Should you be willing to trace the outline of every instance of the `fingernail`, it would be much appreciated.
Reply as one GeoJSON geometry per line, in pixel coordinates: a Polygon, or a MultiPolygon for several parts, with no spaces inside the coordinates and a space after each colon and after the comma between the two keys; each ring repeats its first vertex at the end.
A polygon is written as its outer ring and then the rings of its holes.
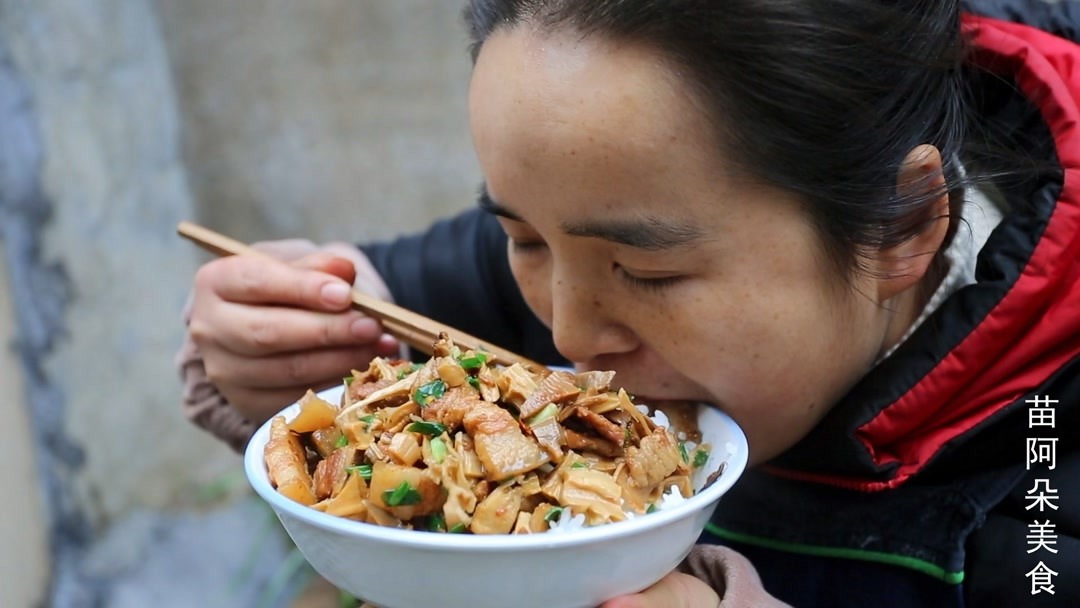
{"type": "Polygon", "coordinates": [[[331,305],[340,306],[349,302],[351,298],[351,288],[346,284],[342,282],[332,282],[323,286],[321,290],[321,295],[324,300],[331,305]]]}
{"type": "Polygon", "coordinates": [[[377,338],[381,332],[377,322],[370,318],[356,319],[350,326],[350,330],[354,338],[366,340],[371,340],[377,338]]]}

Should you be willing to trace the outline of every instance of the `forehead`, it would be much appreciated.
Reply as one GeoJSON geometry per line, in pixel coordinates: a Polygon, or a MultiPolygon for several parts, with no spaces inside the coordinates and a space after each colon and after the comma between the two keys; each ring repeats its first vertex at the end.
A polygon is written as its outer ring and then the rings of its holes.
{"type": "Polygon", "coordinates": [[[577,161],[616,170],[620,164],[662,172],[675,168],[715,170],[718,158],[713,131],[707,116],[669,61],[652,49],[636,44],[562,31],[539,32],[528,26],[499,29],[485,42],[478,57],[470,87],[469,108],[475,144],[485,170],[495,159],[505,164],[512,158],[519,167],[538,164],[544,156],[559,154],[577,156],[577,161]]]}

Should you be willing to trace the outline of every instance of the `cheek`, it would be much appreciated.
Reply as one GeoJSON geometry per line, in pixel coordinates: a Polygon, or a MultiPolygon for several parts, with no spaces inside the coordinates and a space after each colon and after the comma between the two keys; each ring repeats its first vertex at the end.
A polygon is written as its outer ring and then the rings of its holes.
{"type": "Polygon", "coordinates": [[[648,322],[638,319],[639,333],[660,356],[693,383],[704,388],[716,402],[743,427],[751,441],[755,462],[771,457],[793,445],[825,414],[830,404],[844,392],[865,364],[861,349],[856,347],[851,335],[860,333],[836,312],[835,303],[811,285],[791,282],[771,288],[761,285],[740,288],[729,284],[723,289],[684,293],[652,311],[648,322]]]}

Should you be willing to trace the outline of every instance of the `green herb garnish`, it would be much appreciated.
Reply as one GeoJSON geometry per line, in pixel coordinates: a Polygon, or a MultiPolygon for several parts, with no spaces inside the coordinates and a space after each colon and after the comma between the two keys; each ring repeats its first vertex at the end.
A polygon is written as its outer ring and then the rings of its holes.
{"type": "Polygon", "coordinates": [[[383,502],[390,507],[405,506],[417,504],[421,501],[421,497],[418,491],[411,486],[407,481],[403,481],[396,489],[383,491],[383,502]]]}
{"type": "Polygon", "coordinates": [[[447,448],[441,437],[433,437],[430,441],[430,448],[432,457],[436,464],[441,464],[444,460],[447,454],[447,448]]]}
{"type": "Polygon", "coordinates": [[[346,387],[350,386],[354,379],[354,376],[350,375],[343,378],[343,382],[346,387]]]}
{"type": "Polygon", "coordinates": [[[443,434],[446,430],[445,426],[436,422],[422,422],[418,421],[412,423],[405,428],[406,431],[418,433],[432,437],[437,437],[443,434]]]}
{"type": "Polygon", "coordinates": [[[448,532],[453,534],[465,532],[466,528],[463,523],[459,523],[448,529],[448,532]]]}
{"type": "Polygon", "coordinates": [[[447,386],[443,380],[438,379],[421,386],[414,392],[413,399],[417,404],[423,407],[429,404],[432,400],[440,397],[445,393],[447,386]]]}
{"type": "Polygon", "coordinates": [[[477,376],[471,375],[467,377],[467,382],[475,388],[480,390],[480,382],[477,376]]]}
{"type": "Polygon", "coordinates": [[[370,481],[372,474],[372,465],[361,464],[353,466],[346,467],[346,472],[359,475],[366,481],[370,481]]]}
{"type": "Polygon", "coordinates": [[[434,532],[446,532],[447,530],[445,519],[441,513],[437,513],[430,516],[428,520],[428,530],[434,532]]]}
{"type": "Polygon", "coordinates": [[[689,464],[690,461],[685,442],[679,442],[678,447],[681,458],[683,462],[689,464]]]}
{"type": "Polygon", "coordinates": [[[571,469],[577,469],[588,468],[588,466],[585,462],[581,461],[576,461],[578,462],[574,462],[571,466],[571,469]]]}
{"type": "Polygon", "coordinates": [[[709,454],[708,450],[698,448],[694,453],[692,467],[697,468],[704,466],[708,460],[709,454]]]}
{"type": "Polygon", "coordinates": [[[535,425],[553,417],[557,414],[559,409],[557,405],[553,403],[549,403],[527,421],[529,425],[535,425]]]}
{"type": "Polygon", "coordinates": [[[402,370],[398,374],[397,379],[400,380],[415,372],[423,367],[420,363],[411,363],[410,366],[402,370]]]}
{"type": "Polygon", "coordinates": [[[335,447],[338,448],[346,447],[348,444],[348,440],[346,436],[342,434],[337,439],[335,443],[335,447]]]}
{"type": "Polygon", "coordinates": [[[646,513],[649,514],[656,512],[660,510],[654,503],[649,503],[646,510],[646,513]]]}
{"type": "Polygon", "coordinates": [[[368,414],[357,419],[361,422],[365,424],[364,429],[367,430],[369,429],[372,423],[376,418],[376,414],[368,414]]]}
{"type": "Polygon", "coordinates": [[[486,353],[478,352],[474,356],[459,358],[458,360],[459,364],[465,369],[468,370],[480,369],[488,359],[486,353]]]}
{"type": "Polygon", "coordinates": [[[552,507],[544,516],[544,520],[550,523],[556,520],[558,520],[562,513],[566,509],[563,507],[552,507]]]}

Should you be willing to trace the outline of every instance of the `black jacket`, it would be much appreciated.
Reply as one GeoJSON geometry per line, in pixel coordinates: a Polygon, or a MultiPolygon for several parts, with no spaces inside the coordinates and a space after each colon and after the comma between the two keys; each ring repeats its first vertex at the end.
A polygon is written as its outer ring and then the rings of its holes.
{"type": "MultiPolygon", "coordinates": [[[[971,74],[980,123],[1004,134],[1011,149],[1052,166],[1039,177],[998,184],[1010,209],[977,258],[976,282],[951,296],[899,349],[873,369],[803,441],[764,467],[747,473],[723,500],[702,542],[723,542],[745,553],[758,569],[768,592],[798,606],[1080,606],[1080,357],[1080,47],[1066,41],[1080,38],[1080,2],[1000,1],[969,3],[982,17],[966,16],[965,25],[973,39],[971,74]],[[1028,428],[1028,401],[1036,396],[1055,399],[1056,428],[1028,428]],[[1024,465],[1028,439],[1056,438],[1056,466],[1024,465]],[[1057,554],[1042,548],[1029,555],[1029,524],[1045,521],[1054,523],[1057,554]],[[1057,573],[1054,593],[1031,594],[1028,573],[1041,562],[1057,573]],[[1056,509],[1027,509],[1037,479],[1057,492],[1056,509]],[[1039,29],[1012,24],[1006,21],[1024,21],[1039,29]]],[[[548,331],[527,308],[508,269],[505,236],[493,217],[471,210],[420,235],[364,247],[399,303],[545,363],[562,363],[548,331]]]]}

